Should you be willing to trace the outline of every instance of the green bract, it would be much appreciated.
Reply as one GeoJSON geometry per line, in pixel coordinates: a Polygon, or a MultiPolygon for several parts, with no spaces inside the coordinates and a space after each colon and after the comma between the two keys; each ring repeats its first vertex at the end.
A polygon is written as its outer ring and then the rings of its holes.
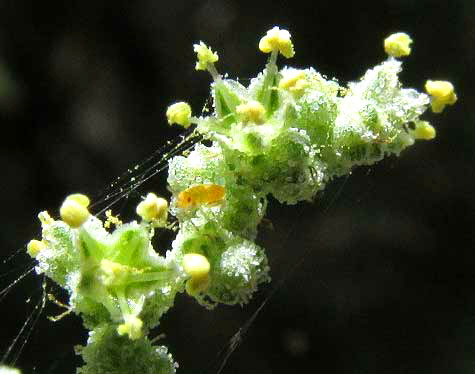
{"type": "MultiPolygon", "coordinates": [[[[301,201],[312,201],[331,179],[349,173],[354,166],[372,164],[389,155],[397,155],[417,139],[432,139],[435,135],[434,127],[420,118],[431,102],[428,95],[402,87],[398,77],[402,63],[392,57],[370,70],[358,81],[343,87],[336,81],[327,79],[313,69],[277,68],[276,61],[279,51],[287,57],[293,57],[293,46],[287,31],[274,28],[261,42],[261,50],[271,53],[266,68],[246,87],[234,80],[221,78],[214,66],[218,56],[202,43],[194,46],[199,58],[199,68],[208,70],[212,76],[211,90],[215,110],[208,116],[195,118],[187,103],[174,104],[168,112],[169,121],[184,124],[183,115],[209,143],[196,145],[186,156],[176,156],[169,161],[168,185],[172,195],[169,212],[178,219],[178,233],[165,257],[159,255],[150,242],[157,227],[167,228],[166,202],[151,193],[137,210],[142,221],[123,224],[115,218],[116,229],[112,232],[106,230],[102,221],[93,216],[68,223],[52,220],[46,212],[40,214],[43,230],[42,241],[32,241],[29,252],[38,260],[37,273],[44,273],[70,293],[69,307],[83,318],[85,326],[92,330],[88,343],[80,352],[86,363],[79,373],[174,373],[176,366],[164,347],[154,347],[147,337],[148,331],[159,324],[160,317],[173,305],[176,294],[185,291],[206,307],[211,308],[220,303],[231,305],[247,303],[260,284],[270,280],[268,263],[264,250],[254,242],[270,195],[282,203],[295,204],[301,201]],[[185,263],[188,273],[183,268],[184,255],[192,262],[185,263]],[[196,270],[191,259],[198,259],[196,270]]],[[[449,84],[442,82],[433,90],[435,99],[444,96],[438,92],[449,84]]],[[[445,96],[456,97],[453,89],[445,96]]]]}

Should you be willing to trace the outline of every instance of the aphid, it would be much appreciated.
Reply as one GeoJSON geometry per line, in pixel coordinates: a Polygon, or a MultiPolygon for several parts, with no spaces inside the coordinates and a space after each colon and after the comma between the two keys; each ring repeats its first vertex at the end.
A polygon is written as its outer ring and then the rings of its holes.
{"type": "Polygon", "coordinates": [[[179,193],[177,199],[177,206],[180,208],[194,208],[200,205],[205,204],[213,204],[218,202],[223,199],[225,194],[225,190],[223,186],[215,184],[201,184],[189,188],[179,193]]]}

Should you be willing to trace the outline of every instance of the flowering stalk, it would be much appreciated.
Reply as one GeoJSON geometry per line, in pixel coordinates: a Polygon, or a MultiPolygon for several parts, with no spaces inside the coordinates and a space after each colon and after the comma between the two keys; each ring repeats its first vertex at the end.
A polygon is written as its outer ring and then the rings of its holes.
{"type": "Polygon", "coordinates": [[[69,308],[81,317],[90,333],[87,345],[79,351],[86,364],[77,372],[87,374],[112,373],[174,373],[177,366],[165,346],[155,346],[147,337],[148,332],[159,324],[161,316],[172,307],[176,294],[185,292],[206,308],[212,308],[221,303],[230,305],[247,303],[260,284],[269,281],[269,268],[264,250],[255,243],[258,225],[264,217],[269,195],[288,205],[311,200],[335,177],[347,174],[357,165],[370,165],[389,155],[397,155],[420,139],[428,140],[435,137],[435,127],[420,118],[430,104],[436,113],[457,101],[453,86],[449,82],[428,81],[425,88],[431,96],[403,87],[397,78],[402,64],[397,58],[409,55],[411,38],[400,32],[387,38],[383,44],[389,59],[369,70],[359,81],[343,87],[335,80],[328,80],[313,69],[277,68],[278,54],[290,59],[295,53],[289,32],[274,26],[259,42],[259,50],[271,54],[264,70],[246,87],[234,80],[223,78],[214,66],[219,56],[202,42],[194,46],[198,59],[195,69],[208,71],[212,77],[211,91],[215,110],[208,116],[194,117],[190,106],[183,102],[171,105],[166,113],[169,124],[177,124],[186,128],[194,124],[198,133],[211,141],[210,145],[198,144],[185,156],[176,156],[169,161],[168,185],[172,195],[170,203],[151,193],[136,207],[140,222],[123,223],[110,214],[105,223],[88,212],[89,198],[79,194],[68,196],[60,210],[61,220],[53,220],[46,211],[39,214],[43,231],[41,240],[31,240],[27,252],[38,261],[37,272],[44,273],[70,293],[69,308]],[[178,219],[178,233],[166,256],[159,256],[150,241],[156,230],[170,228],[168,212],[178,219]],[[114,231],[107,230],[112,225],[116,226],[114,231]]]}

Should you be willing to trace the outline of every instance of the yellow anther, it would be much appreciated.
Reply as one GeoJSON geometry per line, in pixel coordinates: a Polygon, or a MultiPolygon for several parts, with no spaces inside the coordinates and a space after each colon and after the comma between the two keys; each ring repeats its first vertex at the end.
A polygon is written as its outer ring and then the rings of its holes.
{"type": "Polygon", "coordinates": [[[386,53],[390,56],[397,57],[401,57],[408,56],[411,51],[410,44],[414,41],[405,33],[399,32],[401,33],[395,33],[391,35],[384,40],[384,48],[386,53]]]}
{"type": "Polygon", "coordinates": [[[200,254],[194,253],[190,253],[183,256],[183,267],[186,273],[193,278],[200,278],[204,276],[207,276],[210,270],[210,264],[206,257],[200,254]]]}
{"type": "Polygon", "coordinates": [[[103,259],[100,264],[101,282],[106,286],[110,286],[125,283],[129,275],[137,271],[136,269],[122,264],[105,259],[103,259]]]}
{"type": "Polygon", "coordinates": [[[195,67],[196,70],[207,70],[209,64],[213,64],[218,61],[219,57],[217,53],[212,51],[210,47],[206,46],[201,40],[199,44],[194,44],[194,52],[196,52],[198,60],[195,67]]]}
{"type": "Polygon", "coordinates": [[[293,45],[291,41],[291,37],[290,33],[286,30],[280,29],[276,26],[267,32],[267,34],[261,39],[259,43],[259,50],[265,53],[269,53],[273,51],[277,51],[281,53],[284,57],[289,58],[294,57],[295,53],[293,45]]]}
{"type": "Polygon", "coordinates": [[[169,125],[176,124],[183,126],[184,128],[188,128],[191,123],[190,121],[192,112],[190,105],[185,102],[179,102],[169,106],[166,112],[166,115],[169,125]]]}
{"type": "Polygon", "coordinates": [[[41,251],[46,248],[46,244],[41,241],[33,239],[33,240],[30,241],[27,246],[27,253],[33,258],[35,258],[39,253],[41,251]]]}
{"type": "Polygon", "coordinates": [[[305,72],[300,70],[295,70],[280,80],[279,84],[279,88],[284,89],[289,89],[294,86],[295,86],[297,82],[305,77],[305,72]]]}
{"type": "Polygon", "coordinates": [[[118,334],[122,336],[127,334],[131,340],[137,340],[143,336],[142,327],[143,327],[143,323],[141,319],[135,316],[124,316],[124,323],[119,325],[117,329],[118,334]]]}
{"type": "Polygon", "coordinates": [[[136,213],[145,221],[152,222],[150,221],[165,223],[168,215],[168,203],[165,199],[157,197],[154,193],[148,193],[145,200],[139,203],[136,209],[136,213]]]}
{"type": "Polygon", "coordinates": [[[305,78],[305,72],[300,70],[296,70],[283,77],[279,83],[279,88],[284,89],[296,94],[301,94],[308,84],[305,78]]]}
{"type": "Polygon", "coordinates": [[[436,135],[436,131],[435,129],[429,122],[425,121],[419,121],[414,125],[416,125],[415,129],[411,131],[411,135],[412,135],[414,139],[429,140],[430,140],[434,139],[436,135]]]}
{"type": "Polygon", "coordinates": [[[261,124],[265,122],[265,115],[266,111],[263,105],[257,101],[250,101],[246,103],[241,104],[236,107],[236,112],[240,118],[243,123],[249,123],[261,124]]]}
{"type": "Polygon", "coordinates": [[[434,113],[439,113],[443,110],[446,105],[453,105],[457,101],[457,97],[454,91],[454,88],[451,82],[445,81],[434,81],[428,80],[425,85],[426,92],[432,96],[431,106],[434,113]]]}
{"type": "Polygon", "coordinates": [[[82,205],[87,201],[85,200],[90,201],[83,195],[85,198],[77,198],[78,194],[73,194],[75,195],[68,196],[61,206],[60,211],[60,215],[62,220],[67,224],[73,228],[78,228],[88,219],[90,214],[86,206],[82,205]]]}
{"type": "Polygon", "coordinates": [[[75,201],[79,204],[86,208],[89,206],[90,202],[89,198],[86,195],[77,193],[79,194],[72,194],[67,197],[67,199],[75,201]]]}
{"type": "Polygon", "coordinates": [[[113,225],[115,225],[117,227],[123,224],[123,222],[117,217],[119,216],[114,216],[112,213],[112,209],[111,211],[110,209],[106,211],[105,214],[107,218],[105,222],[104,221],[104,226],[105,228],[109,228],[113,225]]]}
{"type": "Polygon", "coordinates": [[[183,267],[185,271],[192,278],[187,281],[186,287],[186,291],[191,295],[195,295],[198,293],[206,290],[209,284],[209,278],[210,264],[206,257],[200,254],[193,253],[189,253],[184,255],[183,260],[183,267]]]}

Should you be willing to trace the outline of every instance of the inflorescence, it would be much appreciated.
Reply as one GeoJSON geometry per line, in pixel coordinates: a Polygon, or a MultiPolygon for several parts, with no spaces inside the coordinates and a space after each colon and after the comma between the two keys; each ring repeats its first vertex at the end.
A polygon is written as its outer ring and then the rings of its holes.
{"type": "Polygon", "coordinates": [[[218,54],[202,42],[193,46],[198,58],[195,69],[208,71],[212,78],[211,90],[214,110],[210,115],[194,117],[190,105],[184,102],[172,104],[166,112],[168,123],[188,127],[195,124],[195,131],[210,142],[209,146],[199,143],[185,156],[176,156],[169,161],[168,184],[172,194],[170,202],[150,192],[136,208],[139,221],[123,223],[109,212],[107,221],[103,222],[88,211],[89,199],[80,193],[66,197],[59,211],[61,219],[55,220],[46,212],[41,212],[42,238],[28,243],[28,253],[38,261],[36,272],[45,274],[69,293],[69,308],[82,318],[90,332],[87,345],[79,350],[86,364],[77,372],[87,374],[112,373],[174,373],[177,366],[166,347],[153,345],[147,336],[149,331],[159,325],[160,317],[172,307],[177,294],[185,292],[208,309],[220,304],[246,304],[261,283],[269,282],[269,268],[264,249],[255,243],[258,226],[264,216],[269,195],[287,205],[311,200],[335,177],[347,174],[357,165],[370,165],[390,155],[396,155],[419,139],[429,140],[436,136],[435,128],[420,117],[430,105],[436,114],[457,100],[452,83],[428,80],[425,87],[429,95],[402,86],[398,78],[402,63],[398,58],[410,55],[412,39],[404,33],[393,34],[384,41],[384,48],[389,57],[385,61],[371,69],[358,81],[343,87],[334,79],[328,79],[313,69],[277,68],[278,54],[290,59],[295,53],[289,32],[274,26],[259,42],[259,50],[270,55],[264,70],[245,87],[237,81],[223,77],[216,69],[218,54]],[[170,229],[169,214],[178,220],[178,234],[164,257],[152,246],[151,239],[156,231],[170,229]]]}

